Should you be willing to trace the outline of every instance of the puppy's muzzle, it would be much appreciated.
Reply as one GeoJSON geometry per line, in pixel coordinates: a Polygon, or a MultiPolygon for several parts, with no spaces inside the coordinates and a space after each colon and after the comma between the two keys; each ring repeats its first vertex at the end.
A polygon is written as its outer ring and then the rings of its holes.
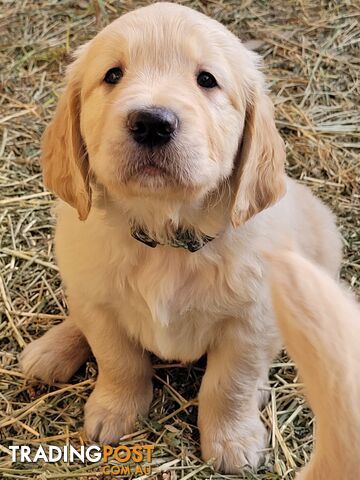
{"type": "Polygon", "coordinates": [[[163,107],[151,107],[145,109],[137,110],[130,112],[127,119],[127,126],[132,137],[139,144],[151,147],[164,145],[174,138],[178,129],[179,121],[175,113],[170,110],[163,107]]]}

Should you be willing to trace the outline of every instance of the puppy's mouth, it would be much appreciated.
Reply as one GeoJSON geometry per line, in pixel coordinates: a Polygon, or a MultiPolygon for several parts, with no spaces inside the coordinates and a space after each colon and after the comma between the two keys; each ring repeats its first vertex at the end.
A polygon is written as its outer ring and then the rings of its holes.
{"type": "Polygon", "coordinates": [[[123,172],[123,179],[125,183],[130,182],[137,182],[145,186],[149,181],[152,186],[161,185],[168,183],[181,183],[181,174],[179,166],[177,166],[179,159],[175,157],[168,147],[157,149],[152,150],[139,148],[134,149],[128,157],[123,172]]]}
{"type": "Polygon", "coordinates": [[[136,176],[141,176],[154,177],[152,178],[159,177],[164,177],[169,175],[169,174],[166,169],[155,164],[151,163],[147,164],[149,165],[145,165],[139,168],[139,171],[138,171],[136,176]]]}
{"type": "Polygon", "coordinates": [[[111,180],[115,183],[154,190],[160,190],[164,188],[187,189],[192,188],[194,181],[194,174],[192,166],[198,153],[197,147],[183,146],[182,144],[173,142],[156,148],[142,147],[126,140],[121,143],[109,143],[109,155],[113,162],[118,164],[115,175],[111,180]]]}

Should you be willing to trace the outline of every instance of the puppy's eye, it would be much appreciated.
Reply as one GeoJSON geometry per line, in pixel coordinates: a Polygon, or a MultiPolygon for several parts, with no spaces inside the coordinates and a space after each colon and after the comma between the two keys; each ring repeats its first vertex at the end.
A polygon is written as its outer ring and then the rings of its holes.
{"type": "Polygon", "coordinates": [[[214,76],[210,73],[205,71],[201,71],[198,75],[197,77],[197,81],[198,85],[204,88],[211,89],[209,88],[214,88],[218,86],[218,84],[214,76]]]}
{"type": "Polygon", "coordinates": [[[104,78],[104,81],[109,84],[115,84],[119,82],[123,75],[122,69],[118,67],[114,67],[107,71],[104,78]]]}

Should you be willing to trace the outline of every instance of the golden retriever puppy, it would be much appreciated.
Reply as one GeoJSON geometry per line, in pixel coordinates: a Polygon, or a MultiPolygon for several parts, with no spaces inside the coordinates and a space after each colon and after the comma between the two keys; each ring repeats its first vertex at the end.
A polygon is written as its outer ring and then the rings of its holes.
{"type": "Polygon", "coordinates": [[[257,466],[266,443],[266,431],[257,410],[263,401],[269,364],[281,346],[260,253],[263,249],[281,248],[293,235],[302,251],[335,276],[340,262],[340,243],[331,213],[309,191],[286,178],[284,171],[285,146],[275,127],[272,103],[268,98],[258,58],[221,24],[186,7],[160,2],[121,16],[76,52],[76,59],[68,70],[66,91],[61,96],[54,118],[44,134],[42,162],[46,185],[61,198],[57,208],[56,253],[68,299],[70,318],[25,349],[22,360],[25,373],[46,381],[67,380],[86,358],[89,344],[98,362],[99,378],[85,408],[85,427],[89,437],[102,442],[114,442],[133,429],[137,417],[148,412],[152,397],[152,369],[148,351],[164,359],[193,362],[207,352],[207,366],[199,394],[199,423],[203,458],[214,459],[216,467],[226,472],[238,472],[245,465],[257,466]]]}
{"type": "Polygon", "coordinates": [[[359,377],[360,365],[360,311],[354,301],[323,271],[294,252],[275,253],[269,257],[274,308],[278,319],[280,328],[289,351],[297,363],[304,380],[309,400],[317,419],[315,452],[308,466],[296,476],[296,480],[348,480],[358,478],[360,470],[360,381],[359,377]]]}

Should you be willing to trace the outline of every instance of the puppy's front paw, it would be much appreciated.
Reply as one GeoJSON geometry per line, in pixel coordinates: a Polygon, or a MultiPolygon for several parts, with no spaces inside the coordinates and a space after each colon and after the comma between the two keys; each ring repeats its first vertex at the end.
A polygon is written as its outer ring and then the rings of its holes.
{"type": "Polygon", "coordinates": [[[152,398],[152,386],[150,381],[145,387],[142,384],[137,392],[130,392],[125,385],[123,389],[115,391],[110,389],[106,389],[100,385],[95,387],[86,404],[85,409],[85,427],[86,435],[89,440],[96,441],[105,444],[110,444],[117,443],[123,435],[133,432],[137,418],[141,415],[147,415],[152,398]]]}
{"type": "Polygon", "coordinates": [[[26,377],[37,379],[50,384],[57,382],[67,382],[72,376],[86,360],[90,353],[90,349],[85,338],[79,330],[66,320],[64,323],[54,327],[50,330],[42,337],[32,342],[26,346],[20,357],[20,361],[21,367],[26,377]]]}
{"type": "Polygon", "coordinates": [[[201,445],[202,455],[205,461],[213,460],[215,469],[222,472],[230,474],[240,474],[244,467],[248,466],[255,469],[259,466],[263,456],[262,451],[266,445],[266,429],[258,415],[251,417],[242,419],[242,422],[225,424],[217,423],[217,429],[209,424],[200,429],[201,435],[201,445]]]}

